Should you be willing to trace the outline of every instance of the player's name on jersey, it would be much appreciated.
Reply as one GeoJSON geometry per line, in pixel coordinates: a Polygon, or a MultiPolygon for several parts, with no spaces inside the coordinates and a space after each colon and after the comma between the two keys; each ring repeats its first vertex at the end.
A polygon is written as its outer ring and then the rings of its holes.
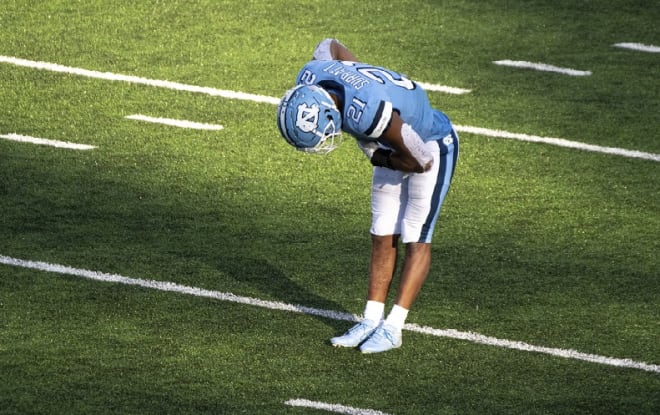
{"type": "Polygon", "coordinates": [[[345,65],[339,62],[332,62],[331,64],[323,69],[323,71],[331,74],[341,79],[342,81],[358,90],[365,86],[365,85],[369,84],[369,79],[365,77],[358,73],[347,70],[345,65]]]}

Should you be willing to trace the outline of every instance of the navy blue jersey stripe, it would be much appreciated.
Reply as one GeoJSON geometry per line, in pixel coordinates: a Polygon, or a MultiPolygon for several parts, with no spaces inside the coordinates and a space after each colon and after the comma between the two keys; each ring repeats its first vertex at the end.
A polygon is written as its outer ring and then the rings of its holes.
{"type": "Polygon", "coordinates": [[[365,131],[365,135],[370,136],[373,132],[378,126],[381,121],[381,120],[385,106],[385,101],[381,101],[379,105],[378,109],[372,123],[369,128],[365,131]]]}

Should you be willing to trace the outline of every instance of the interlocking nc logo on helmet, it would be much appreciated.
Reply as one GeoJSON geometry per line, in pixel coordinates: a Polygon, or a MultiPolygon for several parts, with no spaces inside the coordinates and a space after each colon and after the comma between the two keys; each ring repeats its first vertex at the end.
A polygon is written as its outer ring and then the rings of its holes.
{"type": "Polygon", "coordinates": [[[319,113],[320,109],[317,103],[309,106],[305,103],[301,103],[298,107],[296,123],[296,127],[297,127],[304,132],[311,132],[315,131],[318,127],[319,113]]]}

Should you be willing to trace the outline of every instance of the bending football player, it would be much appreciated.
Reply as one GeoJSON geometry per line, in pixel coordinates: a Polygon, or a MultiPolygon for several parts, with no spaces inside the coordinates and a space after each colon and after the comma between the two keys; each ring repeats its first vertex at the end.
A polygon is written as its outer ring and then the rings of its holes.
{"type": "Polygon", "coordinates": [[[395,71],[359,62],[353,53],[335,39],[325,39],[316,46],[312,60],[301,69],[296,79],[296,86],[285,93],[278,107],[277,124],[282,135],[290,145],[304,152],[326,154],[341,144],[343,131],[353,136],[361,149],[373,165],[371,197],[372,221],[370,230],[372,242],[366,303],[362,320],[342,335],[331,339],[331,344],[337,347],[359,347],[363,353],[382,352],[402,346],[402,329],[408,314],[429,272],[431,261],[431,244],[435,225],[452,180],[459,152],[458,137],[447,115],[431,107],[425,91],[416,83],[395,71]],[[398,249],[402,243],[405,251],[395,302],[389,313],[385,314],[385,303],[397,266],[398,249]]]}

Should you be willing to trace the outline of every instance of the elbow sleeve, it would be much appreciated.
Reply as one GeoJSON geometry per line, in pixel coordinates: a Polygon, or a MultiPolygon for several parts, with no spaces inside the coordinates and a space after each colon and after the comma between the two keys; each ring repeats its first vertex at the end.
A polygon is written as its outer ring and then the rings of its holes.
{"type": "Polygon", "coordinates": [[[313,58],[317,60],[334,60],[331,52],[331,44],[334,39],[330,38],[326,38],[319,43],[316,47],[313,53],[313,58]]]}
{"type": "Polygon", "coordinates": [[[408,124],[404,123],[401,128],[401,134],[403,139],[403,143],[420,165],[424,166],[434,158],[425,147],[425,144],[417,132],[408,124]]]}

